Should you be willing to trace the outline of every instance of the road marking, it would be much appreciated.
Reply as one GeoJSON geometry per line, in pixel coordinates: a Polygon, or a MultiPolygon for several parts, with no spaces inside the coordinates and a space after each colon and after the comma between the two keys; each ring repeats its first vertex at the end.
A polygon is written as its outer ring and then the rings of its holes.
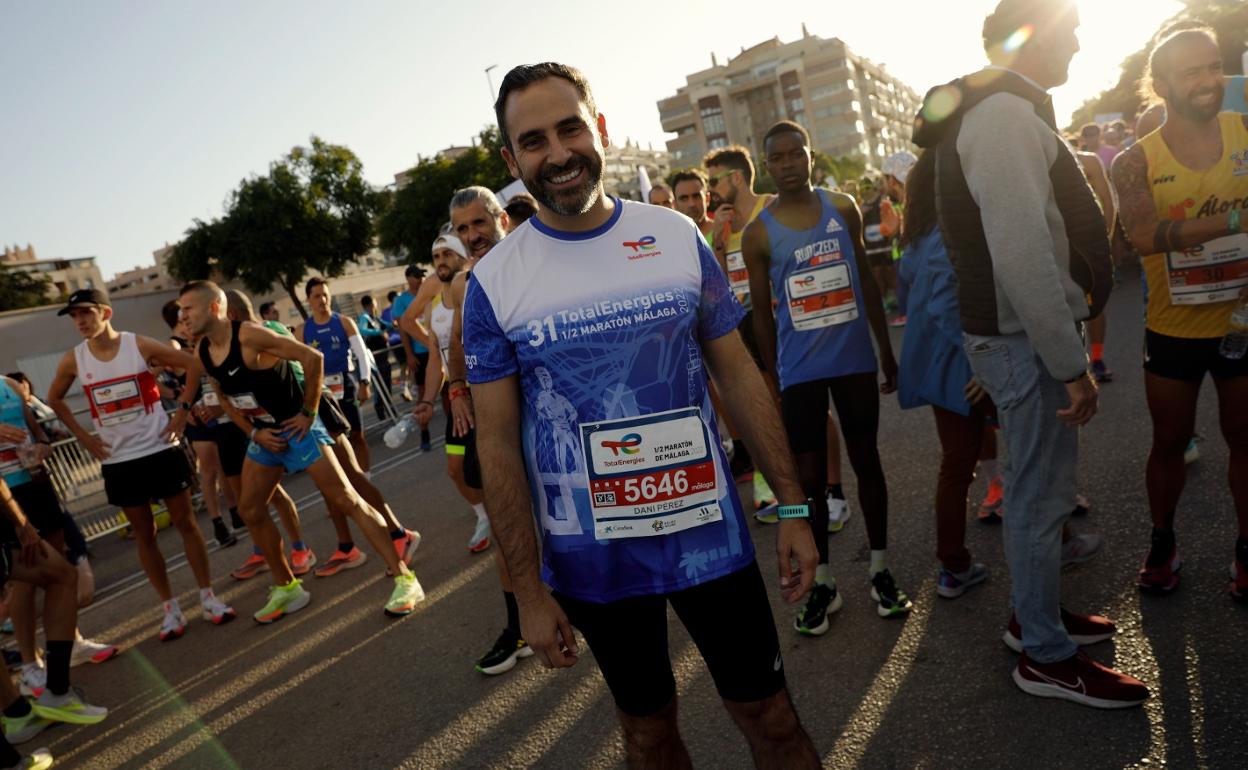
{"type": "MultiPolygon", "coordinates": [[[[917,649],[926,632],[935,598],[930,601],[917,603],[906,620],[902,631],[884,663],[876,674],[870,687],[858,705],[832,748],[822,759],[822,766],[830,768],[854,768],[859,766],[875,733],[879,730],[890,705],[909,674],[917,657],[917,649]]],[[[921,586],[915,596],[935,597],[935,582],[930,576],[921,586]]]]}

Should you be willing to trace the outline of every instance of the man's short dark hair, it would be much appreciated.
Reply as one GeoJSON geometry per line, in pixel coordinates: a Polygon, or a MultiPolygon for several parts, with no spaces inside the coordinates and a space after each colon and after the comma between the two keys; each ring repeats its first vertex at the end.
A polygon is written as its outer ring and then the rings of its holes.
{"type": "Polygon", "coordinates": [[[374,306],[374,298],[370,295],[365,295],[360,298],[360,302],[361,306],[368,307],[374,306]]]}
{"type": "Polygon", "coordinates": [[[167,324],[171,331],[177,328],[180,320],[180,309],[177,300],[170,300],[162,306],[161,311],[163,320],[167,324]]]}
{"type": "Polygon", "coordinates": [[[405,277],[417,277],[422,278],[426,276],[426,271],[418,265],[414,264],[409,264],[405,271],[405,277]]]}
{"type": "Polygon", "coordinates": [[[392,290],[387,293],[387,300],[392,304],[399,294],[400,293],[396,291],[392,290]]]}
{"type": "Polygon", "coordinates": [[[272,309],[276,306],[276,303],[272,301],[266,301],[260,305],[259,310],[259,315],[263,317],[272,309]]]}
{"type": "Polygon", "coordinates": [[[598,112],[588,81],[579,70],[571,66],[553,62],[546,62],[538,64],[519,65],[508,72],[501,84],[495,105],[496,121],[505,146],[509,151],[513,149],[505,119],[505,110],[508,97],[514,92],[522,90],[538,82],[553,77],[561,78],[572,84],[576,89],[581,101],[585,103],[592,118],[597,118],[598,112]]]}
{"type": "Polygon", "coordinates": [[[647,197],[647,203],[651,203],[650,199],[656,191],[665,190],[667,191],[670,197],[674,197],[674,191],[665,183],[655,183],[652,187],[647,197]]]}
{"type": "Polygon", "coordinates": [[[5,376],[17,382],[31,385],[29,378],[23,371],[15,371],[7,374],[5,376]]]}
{"type": "Polygon", "coordinates": [[[755,173],[749,149],[739,145],[731,145],[726,147],[713,150],[704,157],[703,166],[709,169],[713,165],[741,172],[747,186],[752,186],[755,173]]]}
{"type": "Polygon", "coordinates": [[[323,278],[314,276],[307,281],[305,285],[305,296],[310,297],[312,291],[319,286],[325,286],[328,292],[328,282],[323,278]]]}
{"type": "Polygon", "coordinates": [[[708,186],[708,182],[706,174],[700,169],[694,168],[684,168],[673,174],[671,178],[671,183],[673,190],[682,182],[693,181],[697,181],[701,183],[704,189],[708,186]]]}
{"type": "Polygon", "coordinates": [[[1062,12],[1069,12],[1074,9],[1073,0],[1001,0],[993,11],[985,19],[982,30],[983,45],[986,52],[1000,45],[1025,26],[1030,25],[1033,29],[1050,24],[1060,16],[1062,12]]]}
{"type": "Polygon", "coordinates": [[[538,209],[538,203],[529,193],[520,193],[511,197],[504,209],[512,226],[516,227],[537,213],[538,209]]]}
{"type": "Polygon", "coordinates": [[[775,136],[786,133],[796,133],[801,136],[804,146],[810,147],[810,138],[807,130],[797,122],[790,120],[780,120],[772,125],[764,135],[762,145],[765,148],[769,140],[775,136]]]}

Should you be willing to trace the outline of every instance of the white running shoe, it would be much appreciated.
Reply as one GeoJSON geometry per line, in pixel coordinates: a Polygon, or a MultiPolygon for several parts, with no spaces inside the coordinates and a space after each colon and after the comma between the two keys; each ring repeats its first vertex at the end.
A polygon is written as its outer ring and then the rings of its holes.
{"type": "Polygon", "coordinates": [[[97,664],[107,661],[118,654],[119,648],[113,645],[103,644],[85,638],[75,640],[71,656],[71,668],[87,663],[97,664]]]}
{"type": "Polygon", "coordinates": [[[468,550],[473,553],[479,553],[489,547],[490,525],[488,518],[483,517],[478,519],[472,535],[468,543],[468,550]]]}
{"type": "Polygon", "coordinates": [[[161,641],[168,641],[180,638],[185,632],[187,623],[183,614],[179,608],[165,613],[162,622],[159,633],[159,637],[161,641]]]}
{"type": "Polygon", "coordinates": [[[1084,533],[1082,534],[1073,534],[1069,540],[1061,545],[1061,566],[1064,567],[1089,561],[1097,555],[1103,546],[1103,539],[1098,534],[1084,533]]]}
{"type": "Polygon", "coordinates": [[[236,616],[235,610],[227,605],[214,595],[201,603],[204,620],[215,625],[220,625],[233,620],[236,616]]]}
{"type": "Polygon", "coordinates": [[[32,697],[37,697],[42,694],[46,686],[47,677],[46,669],[37,663],[31,663],[21,665],[19,689],[21,695],[32,697]]]}
{"type": "Polygon", "coordinates": [[[839,532],[845,525],[851,517],[851,511],[848,502],[843,499],[833,498],[830,492],[827,497],[829,513],[829,524],[828,529],[829,533],[839,532]]]}

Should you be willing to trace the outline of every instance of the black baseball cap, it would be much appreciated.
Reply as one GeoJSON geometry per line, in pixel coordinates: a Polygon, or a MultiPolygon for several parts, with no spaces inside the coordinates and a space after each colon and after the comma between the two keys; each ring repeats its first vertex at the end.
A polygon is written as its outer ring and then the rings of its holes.
{"type": "Polygon", "coordinates": [[[421,267],[415,264],[411,264],[406,267],[405,274],[408,277],[418,277],[422,278],[426,276],[426,271],[421,267]]]}
{"type": "Polygon", "coordinates": [[[98,289],[82,289],[71,294],[65,307],[58,311],[57,316],[67,315],[71,309],[78,307],[107,306],[112,307],[107,294],[103,291],[98,289]]]}

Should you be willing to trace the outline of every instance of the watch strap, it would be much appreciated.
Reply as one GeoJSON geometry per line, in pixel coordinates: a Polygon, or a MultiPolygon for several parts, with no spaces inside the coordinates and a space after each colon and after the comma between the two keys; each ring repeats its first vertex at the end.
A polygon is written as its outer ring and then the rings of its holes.
{"type": "Polygon", "coordinates": [[[810,507],[808,503],[803,503],[796,505],[791,505],[779,506],[777,510],[778,519],[810,519],[810,507]]]}

